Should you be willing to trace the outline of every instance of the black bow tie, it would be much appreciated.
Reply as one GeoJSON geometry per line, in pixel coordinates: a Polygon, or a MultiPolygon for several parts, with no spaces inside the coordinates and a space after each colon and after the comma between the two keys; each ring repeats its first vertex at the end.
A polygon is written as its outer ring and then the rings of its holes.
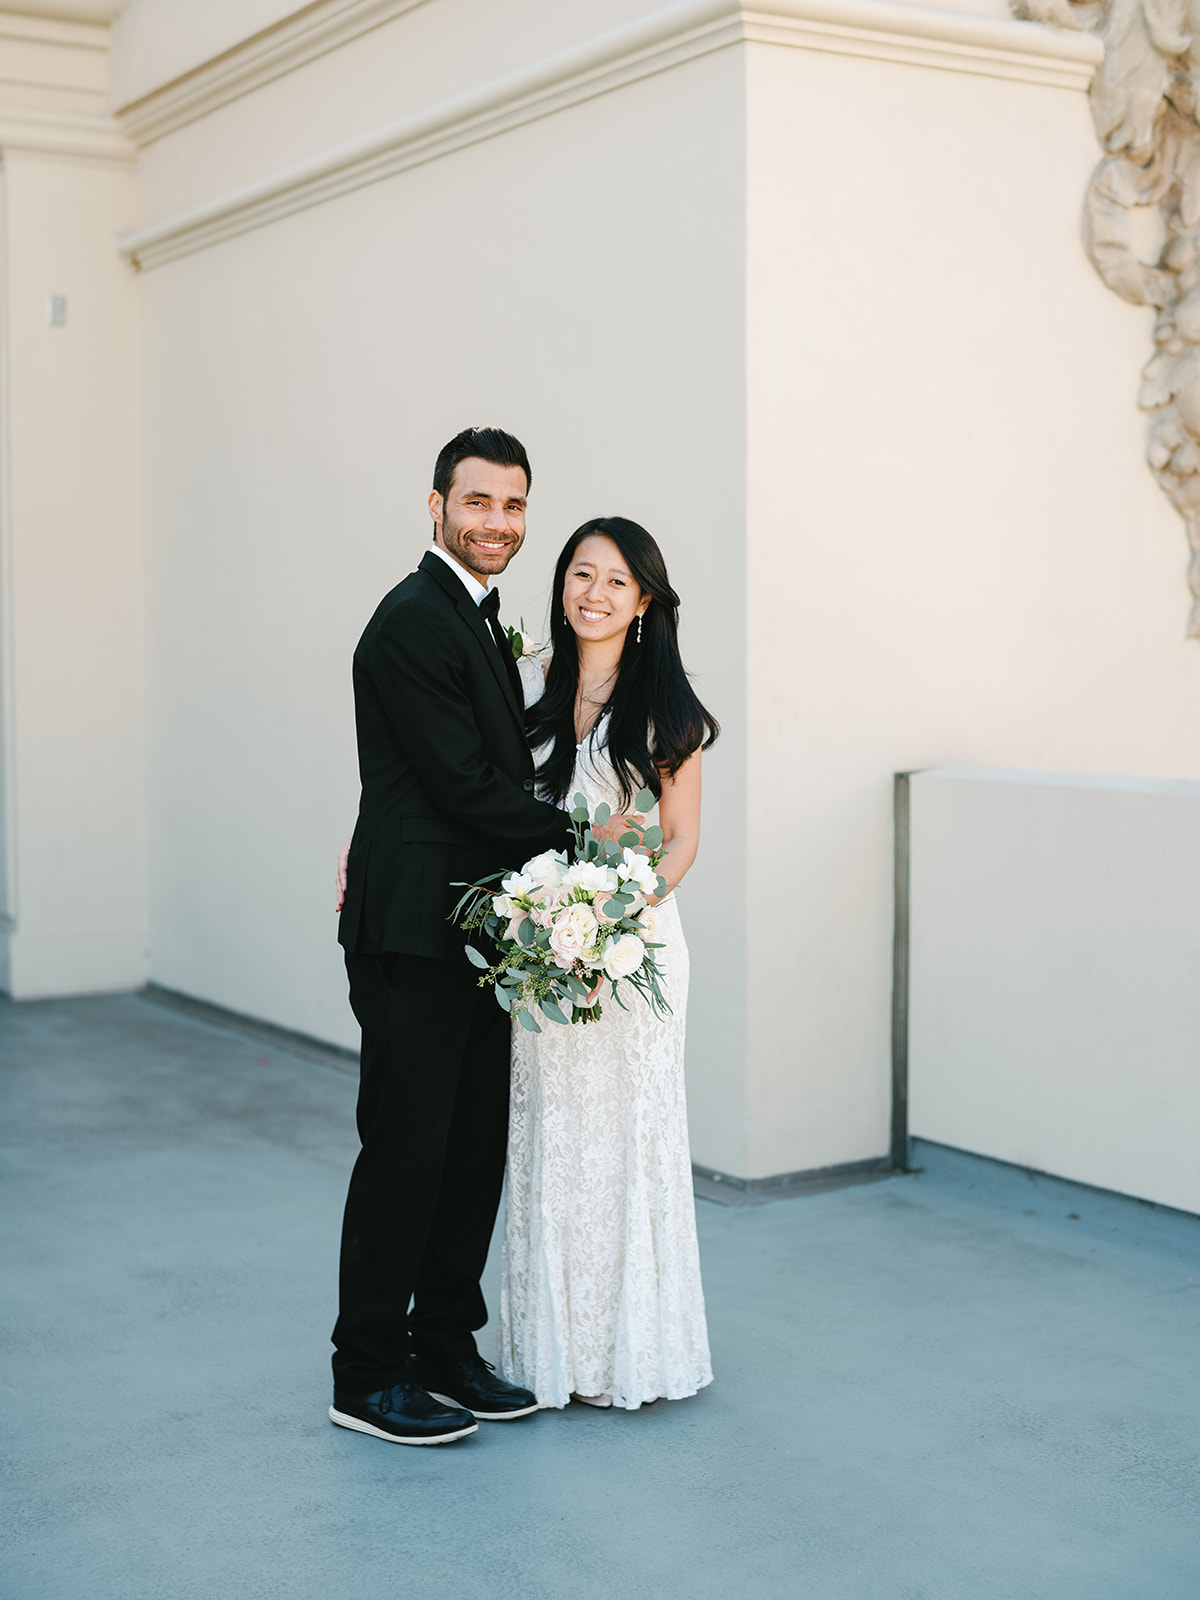
{"type": "Polygon", "coordinates": [[[520,675],[504,632],[498,620],[499,590],[492,586],[479,603],[478,610],[501,656],[518,709],[524,703],[520,675]]]}

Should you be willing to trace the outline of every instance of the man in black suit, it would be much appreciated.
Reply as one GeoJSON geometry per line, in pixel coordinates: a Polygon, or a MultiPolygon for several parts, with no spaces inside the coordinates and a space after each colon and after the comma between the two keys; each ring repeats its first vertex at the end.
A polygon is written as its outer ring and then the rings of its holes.
{"type": "Polygon", "coordinates": [[[352,663],[362,798],[349,853],[340,925],[354,1013],[363,1031],[357,1122],[362,1148],[351,1176],[342,1236],[339,1315],[335,1330],[333,1422],[397,1443],[440,1444],[476,1431],[476,1417],[504,1421],[536,1410],[535,1396],[500,1379],[477,1353],[473,1333],[487,1321],[480,1283],[501,1192],[507,1130],[510,1021],[464,955],[466,937],[450,918],[458,887],[550,848],[571,847],[568,814],[536,798],[518,674],[497,619],[492,576],[502,572],[523,543],[530,468],[521,442],[497,429],[468,429],[450,442],[438,456],[429,503],[436,540],[417,568],[383,599],[359,641],[352,663]]]}

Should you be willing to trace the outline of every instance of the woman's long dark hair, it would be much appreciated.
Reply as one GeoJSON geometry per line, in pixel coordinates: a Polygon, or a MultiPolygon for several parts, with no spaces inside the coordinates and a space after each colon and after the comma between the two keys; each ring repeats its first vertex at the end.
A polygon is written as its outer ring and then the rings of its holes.
{"type": "Polygon", "coordinates": [[[673,777],[693,753],[714,743],[720,727],[694,693],[680,657],[677,637],[679,597],[670,584],[661,550],[647,530],[622,516],[590,519],[570,536],[556,563],[552,590],[551,635],[553,650],[543,697],[526,711],[526,729],[533,748],[552,740],[552,749],[538,771],[539,789],[560,804],[568,795],[576,753],[574,710],[580,674],[577,638],[564,616],[562,599],[566,575],[581,542],[592,534],[607,537],[616,545],[641,591],[651,599],[642,621],[640,644],[636,622],[627,632],[616,679],[602,713],[611,711],[606,750],[620,785],[622,804],[627,806],[642,786],[660,796],[663,777],[673,777]]]}

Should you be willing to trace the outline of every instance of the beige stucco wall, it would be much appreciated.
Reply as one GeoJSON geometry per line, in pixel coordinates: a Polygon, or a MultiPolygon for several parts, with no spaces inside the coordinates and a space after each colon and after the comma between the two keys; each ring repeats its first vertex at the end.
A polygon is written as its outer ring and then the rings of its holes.
{"type": "MultiPolygon", "coordinates": [[[[131,274],[112,248],[117,212],[95,221],[115,311],[105,361],[120,375],[141,323],[141,464],[110,524],[126,531],[97,581],[122,625],[88,665],[110,720],[98,750],[132,749],[93,824],[39,813],[7,779],[9,858],[50,859],[69,833],[96,884],[53,916],[88,931],[89,904],[122,905],[116,867],[146,849],[151,977],[164,985],[347,1045],[355,1039],[333,934],[331,863],[356,801],[348,657],[379,596],[420,558],[432,455],[467,420],[499,420],[527,439],[536,473],[527,548],[502,586],[507,616],[538,625],[557,544],[585,515],[616,510],[642,519],[661,539],[683,599],[685,653],[726,733],[706,764],[705,846],[685,894],[695,964],[688,1073],[697,1160],[754,1177],[882,1156],[888,1141],[892,771],[952,761],[1200,777],[1192,744],[1200,658],[1181,638],[1187,606],[1183,533],[1144,467],[1134,389],[1148,345],[1146,319],[1108,295],[1082,256],[1076,217],[1094,152],[1079,42],[1043,73],[1033,30],[1006,33],[1002,0],[963,5],[977,21],[932,23],[905,5],[845,15],[782,0],[708,54],[660,54],[652,75],[546,101],[535,118],[331,199],[131,274]],[[147,750],[144,833],[136,730],[144,681],[147,750]],[[141,489],[143,566],[120,508],[141,489]]],[[[144,229],[630,24],[663,29],[653,3],[453,0],[303,8],[304,25],[385,12],[390,19],[272,77],[279,23],[298,9],[275,0],[137,0],[119,16],[107,101],[137,138],[136,223],[144,229]]],[[[64,509],[12,594],[14,660],[59,539],[80,574],[95,552],[64,509]]],[[[79,391],[102,417],[80,459],[121,461],[133,434],[126,377],[104,391],[94,373],[79,391]]],[[[31,411],[31,483],[50,483],[54,432],[31,411]]],[[[690,1],[670,11],[681,29],[726,26],[731,7],[690,1]]],[[[7,719],[10,767],[21,729],[20,692],[7,719]]],[[[73,694],[57,723],[75,749],[73,694]]]]}
{"type": "Polygon", "coordinates": [[[750,1170],[756,1174],[878,1155],[888,1148],[892,772],[952,761],[1199,777],[1200,652],[1182,639],[1188,605],[1183,531],[1145,468],[1134,391],[1149,346],[1147,317],[1116,300],[1096,279],[1078,242],[1079,201],[1096,152],[1083,94],[946,72],[752,46],[749,55],[749,786],[752,816],[750,1170]]]}
{"type": "MultiPolygon", "coordinates": [[[[587,516],[616,510],[644,521],[661,540],[683,599],[685,649],[700,691],[729,726],[707,769],[706,817],[712,843],[687,890],[696,937],[693,1071],[699,1140],[711,1161],[736,1171],[744,1164],[744,920],[738,886],[744,835],[744,414],[741,66],[728,52],[582,106],[144,275],[143,469],[149,620],[151,975],[159,983],[347,1045],[354,1042],[331,910],[332,857],[353,820],[356,791],[349,667],[352,646],[379,598],[418,561],[429,536],[425,500],[436,449],[467,422],[496,419],[526,440],[536,469],[527,547],[501,586],[507,616],[543,624],[548,576],[562,539],[587,516]],[[699,933],[722,919],[728,931],[715,943],[699,933]]],[[[314,94],[355,96],[332,59],[319,65],[314,94]]]]}
{"type": "Polygon", "coordinates": [[[1194,977],[1200,953],[1200,863],[1194,845],[1200,814],[1200,783],[948,766],[915,776],[910,783],[910,1128],[917,1136],[1178,1208],[1200,1212],[1200,1075],[1196,1071],[1200,997],[1194,977]]]}
{"type": "Polygon", "coordinates": [[[147,977],[141,548],[137,500],[137,299],[135,278],[114,247],[115,237],[136,219],[134,151],[105,116],[108,39],[102,5],[56,6],[38,1],[16,12],[0,9],[0,989],[21,998],[138,987],[147,977]],[[53,296],[66,320],[49,315],[53,296]]]}
{"type": "Polygon", "coordinates": [[[136,483],[137,334],[134,280],[113,249],[114,234],[132,220],[133,172],[118,165],[5,150],[0,185],[3,208],[3,507],[0,525],[2,568],[5,902],[0,941],[0,986],[21,997],[137,987],[146,979],[145,823],[141,558],[136,483]],[[67,296],[67,323],[49,326],[46,301],[52,293],[67,296]]]}

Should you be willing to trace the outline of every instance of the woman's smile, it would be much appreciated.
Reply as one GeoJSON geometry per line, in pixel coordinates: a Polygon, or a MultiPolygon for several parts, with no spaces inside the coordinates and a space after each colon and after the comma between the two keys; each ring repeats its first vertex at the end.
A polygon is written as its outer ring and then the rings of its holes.
{"type": "Polygon", "coordinates": [[[574,560],[565,577],[562,599],[563,609],[577,632],[593,645],[612,639],[620,642],[648,603],[616,544],[605,535],[592,535],[580,541],[574,560]]]}

